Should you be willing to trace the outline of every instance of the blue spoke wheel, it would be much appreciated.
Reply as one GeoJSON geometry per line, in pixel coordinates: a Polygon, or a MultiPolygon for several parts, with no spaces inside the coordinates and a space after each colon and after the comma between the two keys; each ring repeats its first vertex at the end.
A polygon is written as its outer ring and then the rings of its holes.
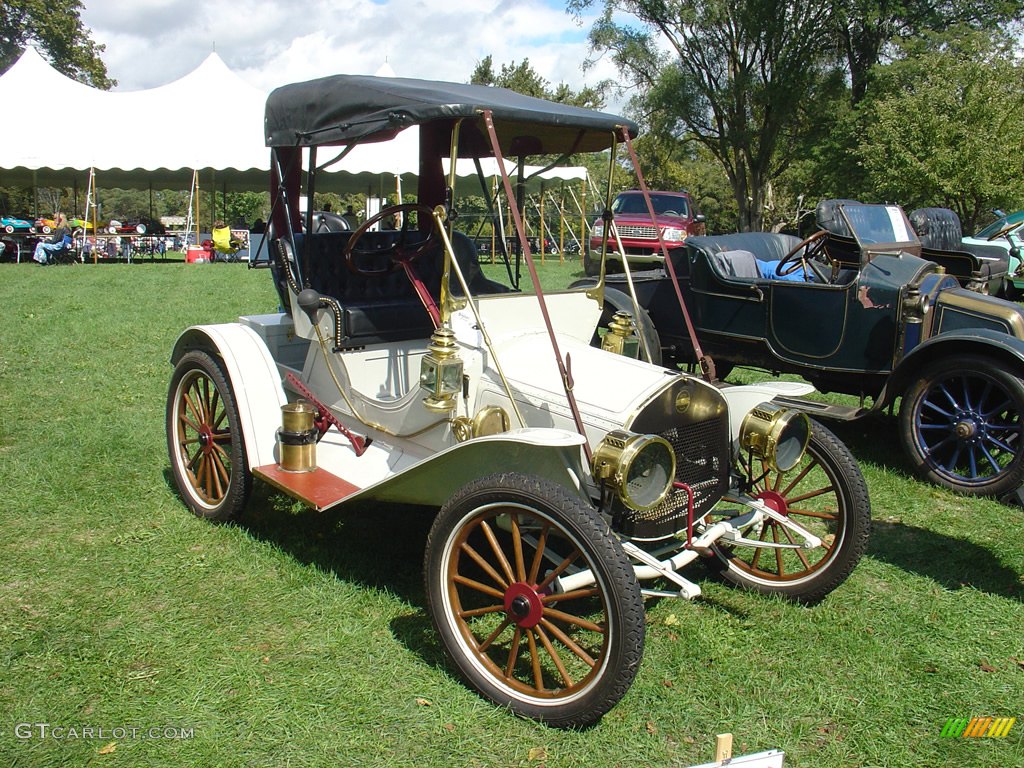
{"type": "Polygon", "coordinates": [[[919,475],[930,481],[964,494],[1002,497],[1021,486],[1024,475],[1024,383],[993,359],[965,355],[955,361],[939,360],[925,366],[918,380],[905,392],[900,411],[901,436],[907,453],[919,475]]]}

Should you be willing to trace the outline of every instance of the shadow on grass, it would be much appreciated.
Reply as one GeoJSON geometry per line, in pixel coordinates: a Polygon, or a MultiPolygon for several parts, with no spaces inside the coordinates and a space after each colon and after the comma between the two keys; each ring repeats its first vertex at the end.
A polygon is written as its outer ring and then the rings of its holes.
{"type": "MultiPolygon", "coordinates": [[[[391,621],[391,629],[397,639],[432,666],[446,667],[446,658],[426,610],[422,571],[425,543],[435,512],[434,508],[369,501],[352,503],[334,511],[317,512],[259,482],[255,482],[252,495],[241,519],[232,523],[258,541],[270,543],[303,565],[312,565],[344,581],[392,594],[414,607],[413,611],[391,621]]],[[[177,495],[177,489],[171,469],[167,467],[163,474],[168,487],[177,495]]]]}
{"type": "Polygon", "coordinates": [[[257,484],[245,515],[237,524],[257,540],[271,543],[301,563],[312,565],[345,581],[392,594],[415,609],[392,620],[390,626],[395,638],[432,666],[446,667],[446,658],[426,610],[422,566],[426,540],[435,512],[434,508],[372,501],[357,502],[323,513],[311,510],[261,484],[257,484]]]}
{"type": "Polygon", "coordinates": [[[998,558],[988,549],[972,542],[910,525],[875,520],[867,554],[904,570],[922,575],[951,590],[967,587],[1024,602],[1024,592],[1017,572],[1000,564],[998,558]]]}
{"type": "MultiPolygon", "coordinates": [[[[907,524],[873,520],[868,554],[904,570],[930,578],[947,589],[971,588],[1024,602],[1024,588],[1016,571],[1003,566],[993,551],[966,539],[907,524]]],[[[833,423],[828,425],[859,460],[868,461],[906,475],[908,482],[912,481],[913,471],[900,446],[898,419],[879,414],[857,422],[833,423]]]]}

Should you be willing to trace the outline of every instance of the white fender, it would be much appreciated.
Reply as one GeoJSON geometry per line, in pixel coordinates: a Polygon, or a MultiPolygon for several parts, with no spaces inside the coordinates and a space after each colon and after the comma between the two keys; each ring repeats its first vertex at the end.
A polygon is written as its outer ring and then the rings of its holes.
{"type": "Polygon", "coordinates": [[[264,342],[255,331],[238,323],[192,326],[183,332],[176,341],[170,362],[174,365],[188,351],[198,349],[215,352],[222,360],[237,404],[248,461],[250,468],[275,462],[276,432],[281,423],[281,406],[287,403],[278,368],[264,342]]]}

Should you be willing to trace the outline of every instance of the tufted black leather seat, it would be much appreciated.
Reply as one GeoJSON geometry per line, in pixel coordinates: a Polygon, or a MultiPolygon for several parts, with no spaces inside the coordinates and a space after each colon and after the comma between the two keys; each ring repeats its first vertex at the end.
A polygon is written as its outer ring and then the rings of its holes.
{"type": "MultiPolygon", "coordinates": [[[[433,330],[432,320],[402,268],[370,276],[355,274],[346,264],[344,249],[352,233],[347,231],[331,231],[296,236],[296,249],[311,288],[338,301],[342,309],[342,341],[347,347],[429,337],[433,330]]],[[[463,234],[456,231],[451,239],[455,254],[472,294],[491,293],[508,289],[487,279],[480,270],[475,245],[463,234]]],[[[358,246],[360,251],[381,249],[381,256],[368,255],[358,258],[362,269],[389,269],[390,263],[385,250],[399,240],[400,232],[385,230],[365,233],[358,246]]],[[[438,246],[423,254],[413,262],[414,269],[435,300],[439,300],[444,251],[438,246]]],[[[452,277],[453,293],[462,292],[453,273],[452,277]]],[[[426,237],[422,232],[407,233],[407,237],[426,237]]]]}

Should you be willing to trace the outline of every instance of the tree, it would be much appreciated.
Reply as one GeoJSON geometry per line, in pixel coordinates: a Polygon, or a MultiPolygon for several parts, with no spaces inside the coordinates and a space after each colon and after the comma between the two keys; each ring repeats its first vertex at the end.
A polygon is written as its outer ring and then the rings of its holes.
{"type": "MultiPolygon", "coordinates": [[[[702,0],[690,3],[679,0],[604,0],[604,11],[589,33],[594,52],[610,52],[623,75],[640,91],[632,103],[654,130],[679,139],[701,143],[724,168],[731,185],[742,230],[761,229],[764,197],[768,184],[787,167],[799,142],[797,138],[822,117],[811,110],[814,95],[830,72],[826,61],[835,54],[830,43],[831,6],[809,0],[782,2],[775,0],[702,0]],[[619,22],[619,12],[631,14],[641,26],[619,22]]],[[[570,0],[568,8],[577,12],[590,5],[593,0],[570,0]]]]}
{"type": "Polygon", "coordinates": [[[601,87],[585,87],[579,91],[574,91],[565,83],[561,83],[552,90],[549,83],[533,69],[526,57],[518,65],[514,62],[502,65],[499,73],[494,73],[492,56],[488,55],[476,65],[470,79],[471,84],[502,87],[526,95],[566,104],[600,110],[605,106],[601,87]]]}
{"type": "Polygon", "coordinates": [[[864,128],[858,154],[873,187],[881,198],[897,200],[907,208],[934,205],[954,208],[968,232],[994,207],[1017,209],[1024,207],[1024,192],[1020,183],[1024,150],[1024,67],[1016,59],[1011,38],[975,32],[966,32],[945,37],[931,36],[903,44],[901,59],[873,71],[872,90],[863,103],[864,128]]]}
{"type": "Polygon", "coordinates": [[[5,72],[30,43],[42,49],[57,70],[74,79],[101,89],[108,89],[116,85],[116,81],[108,77],[106,67],[99,56],[106,48],[93,42],[88,31],[83,25],[80,14],[84,5],[78,0],[5,0],[0,5],[0,72],[5,72]]]}
{"type": "Polygon", "coordinates": [[[978,29],[996,29],[1009,21],[1021,17],[1022,3],[1012,0],[948,0],[938,3],[928,0],[842,0],[833,4],[835,11],[833,29],[850,76],[852,101],[856,104],[866,95],[871,68],[880,63],[887,44],[914,39],[930,31],[942,31],[956,25],[966,25],[978,29]]]}

